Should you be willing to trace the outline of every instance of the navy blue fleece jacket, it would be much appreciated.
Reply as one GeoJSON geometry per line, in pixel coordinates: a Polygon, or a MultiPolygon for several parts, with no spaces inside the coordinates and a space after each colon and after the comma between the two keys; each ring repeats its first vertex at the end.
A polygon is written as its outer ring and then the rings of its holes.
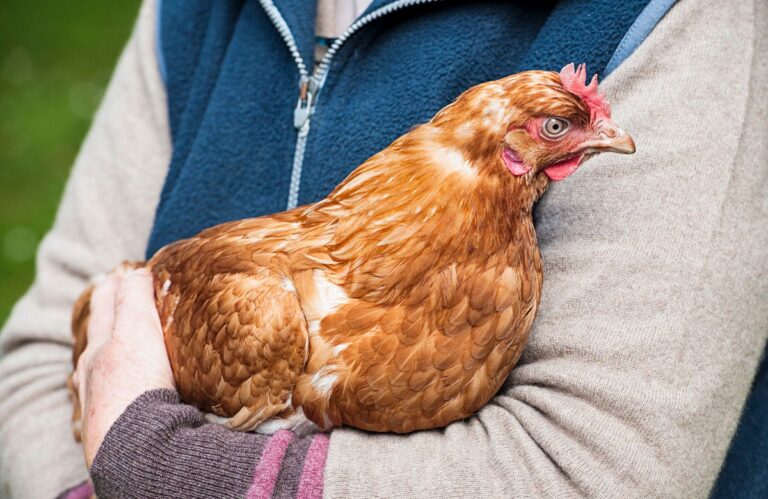
{"type": "MultiPolygon", "coordinates": [[[[293,121],[301,77],[299,64],[312,71],[316,3],[300,0],[257,1],[165,0],[161,6],[159,47],[167,88],[173,147],[173,155],[147,251],[148,257],[166,243],[191,235],[220,222],[281,211],[288,207],[291,178],[296,182],[299,205],[322,199],[356,166],[416,124],[424,122],[470,86],[527,69],[558,70],[570,62],[586,62],[590,71],[604,75],[618,47],[642,40],[643,28],[636,26],[626,35],[650,0],[491,1],[441,1],[375,0],[332,58],[314,106],[303,155],[296,152],[298,133],[293,121]],[[288,48],[295,42],[295,54],[288,48]]],[[[672,2],[652,2],[662,4],[650,18],[657,20],[672,2]]]]}

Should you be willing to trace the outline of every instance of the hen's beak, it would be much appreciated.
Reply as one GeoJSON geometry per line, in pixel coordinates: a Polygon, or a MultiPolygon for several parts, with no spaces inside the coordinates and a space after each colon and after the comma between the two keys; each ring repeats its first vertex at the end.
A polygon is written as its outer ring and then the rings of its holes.
{"type": "Polygon", "coordinates": [[[624,154],[633,154],[636,150],[635,144],[631,136],[621,129],[615,126],[613,123],[607,122],[600,126],[597,131],[597,138],[584,145],[596,152],[614,152],[624,154]]]}

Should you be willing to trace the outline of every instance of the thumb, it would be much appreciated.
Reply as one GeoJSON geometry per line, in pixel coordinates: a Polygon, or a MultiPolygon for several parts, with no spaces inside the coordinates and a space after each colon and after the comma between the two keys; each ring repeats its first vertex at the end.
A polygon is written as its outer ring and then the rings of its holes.
{"type": "Polygon", "coordinates": [[[87,332],[88,345],[93,349],[97,349],[107,341],[109,340],[113,331],[115,308],[116,293],[120,285],[122,277],[113,273],[95,287],[91,296],[90,305],[90,317],[88,321],[87,332]]]}
{"type": "Polygon", "coordinates": [[[158,313],[156,307],[152,274],[147,270],[142,268],[127,273],[122,280],[116,294],[116,298],[114,334],[116,338],[127,336],[133,341],[162,341],[162,330],[158,313]]]}

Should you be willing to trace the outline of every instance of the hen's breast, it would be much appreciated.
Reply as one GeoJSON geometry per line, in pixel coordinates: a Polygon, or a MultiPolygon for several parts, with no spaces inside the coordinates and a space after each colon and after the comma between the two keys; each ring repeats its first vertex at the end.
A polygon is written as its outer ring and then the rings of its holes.
{"type": "Polygon", "coordinates": [[[294,402],[302,405],[306,414],[321,426],[345,424],[368,430],[403,432],[438,427],[473,414],[495,394],[522,352],[538,306],[542,281],[540,259],[534,236],[530,241],[512,246],[505,252],[457,261],[426,271],[417,283],[409,275],[400,280],[385,273],[373,273],[369,293],[362,292],[367,287],[354,272],[323,273],[322,279],[329,279],[334,287],[333,307],[309,326],[310,354],[306,372],[297,386],[294,402]],[[388,290],[380,284],[385,276],[393,282],[410,282],[409,289],[388,290]],[[357,276],[354,283],[344,281],[350,275],[357,276]]]}

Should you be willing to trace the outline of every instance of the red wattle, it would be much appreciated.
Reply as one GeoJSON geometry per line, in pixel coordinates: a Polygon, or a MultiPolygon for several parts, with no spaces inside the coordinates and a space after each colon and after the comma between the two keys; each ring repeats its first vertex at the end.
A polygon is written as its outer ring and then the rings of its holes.
{"type": "Polygon", "coordinates": [[[559,181],[565,179],[577,170],[580,165],[582,157],[583,156],[579,155],[552,165],[544,169],[544,173],[553,181],[559,181]]]}

